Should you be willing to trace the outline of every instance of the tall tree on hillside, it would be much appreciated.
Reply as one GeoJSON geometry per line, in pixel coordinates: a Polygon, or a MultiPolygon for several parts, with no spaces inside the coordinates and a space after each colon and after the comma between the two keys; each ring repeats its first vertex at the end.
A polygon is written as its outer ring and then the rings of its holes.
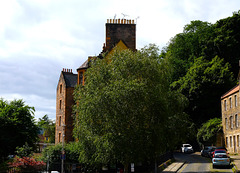
{"type": "Polygon", "coordinates": [[[34,108],[27,105],[21,100],[15,100],[8,102],[2,99],[0,99],[0,152],[0,156],[6,156],[10,154],[14,154],[15,150],[17,146],[22,147],[25,143],[29,143],[27,144],[32,147],[37,140],[38,138],[38,128],[35,123],[33,113],[34,115],[34,108]]]}
{"type": "Polygon", "coordinates": [[[172,81],[178,80],[181,77],[185,75],[188,70],[192,65],[193,64],[195,59],[203,55],[203,49],[207,47],[206,46],[208,41],[211,37],[213,33],[213,31],[212,24],[208,23],[209,22],[204,22],[197,20],[198,21],[193,21],[192,20],[190,24],[185,25],[183,32],[178,34],[170,40],[170,41],[169,45],[162,50],[161,58],[167,59],[167,60],[171,65],[174,69],[173,77],[172,81]]]}
{"type": "Polygon", "coordinates": [[[173,89],[176,89],[185,95],[189,100],[189,105],[187,109],[187,112],[194,121],[199,126],[204,122],[211,118],[214,118],[215,116],[220,117],[221,113],[221,109],[220,100],[221,95],[233,86],[234,82],[233,78],[233,74],[230,70],[230,66],[228,63],[224,63],[223,59],[216,57],[210,61],[207,60],[202,57],[195,59],[194,64],[190,68],[185,76],[181,78],[177,81],[172,84],[173,89]]]}
{"type": "Polygon", "coordinates": [[[117,52],[110,58],[95,61],[88,70],[86,75],[87,79],[84,87],[79,86],[75,92],[75,99],[76,103],[75,110],[76,113],[74,133],[83,149],[80,154],[80,161],[84,163],[91,163],[94,165],[102,163],[108,163],[117,161],[123,164],[127,172],[129,163],[154,159],[158,155],[171,148],[174,143],[172,138],[179,132],[174,129],[166,134],[169,120],[175,116],[180,120],[176,123],[182,124],[181,128],[190,128],[185,124],[189,124],[187,115],[182,112],[187,102],[185,97],[176,91],[169,90],[169,76],[166,64],[161,63],[157,50],[151,46],[136,52],[126,51],[117,52]]]}

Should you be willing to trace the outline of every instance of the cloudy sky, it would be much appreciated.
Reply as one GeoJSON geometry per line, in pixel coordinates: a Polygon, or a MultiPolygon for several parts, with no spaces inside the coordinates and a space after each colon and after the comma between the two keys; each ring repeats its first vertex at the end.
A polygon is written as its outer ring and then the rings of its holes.
{"type": "Polygon", "coordinates": [[[141,48],[151,43],[155,43],[160,48],[164,47],[172,37],[183,31],[184,25],[188,24],[193,20],[199,20],[214,23],[220,19],[232,16],[232,12],[240,10],[240,0],[149,0],[145,1],[135,0],[123,0],[119,1],[113,0],[0,0],[0,97],[6,100],[23,99],[27,105],[35,107],[36,111],[35,116],[36,119],[48,114],[51,119],[55,119],[55,108],[56,88],[61,70],[64,68],[72,69],[75,74],[77,68],[91,55],[97,55],[101,52],[103,43],[105,43],[105,24],[107,19],[122,18],[126,15],[125,19],[134,19],[137,24],[137,49],[141,48]]]}

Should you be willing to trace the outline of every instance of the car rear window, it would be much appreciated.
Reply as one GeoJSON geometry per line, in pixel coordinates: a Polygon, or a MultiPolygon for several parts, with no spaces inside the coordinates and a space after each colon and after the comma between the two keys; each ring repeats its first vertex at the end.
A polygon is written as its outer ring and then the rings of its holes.
{"type": "Polygon", "coordinates": [[[215,158],[227,158],[227,155],[215,155],[215,158]]]}
{"type": "Polygon", "coordinates": [[[215,153],[226,153],[226,151],[222,150],[218,150],[220,151],[215,151],[215,153]]]}

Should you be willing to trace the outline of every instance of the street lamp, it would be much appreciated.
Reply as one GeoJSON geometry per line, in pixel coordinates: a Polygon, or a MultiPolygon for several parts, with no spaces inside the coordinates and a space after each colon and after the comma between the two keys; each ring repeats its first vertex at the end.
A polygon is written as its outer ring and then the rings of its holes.
{"type": "Polygon", "coordinates": [[[61,169],[61,173],[64,173],[64,159],[65,155],[64,146],[64,139],[65,135],[64,130],[65,132],[65,127],[66,125],[62,123],[62,155],[61,159],[62,159],[61,169]]]}

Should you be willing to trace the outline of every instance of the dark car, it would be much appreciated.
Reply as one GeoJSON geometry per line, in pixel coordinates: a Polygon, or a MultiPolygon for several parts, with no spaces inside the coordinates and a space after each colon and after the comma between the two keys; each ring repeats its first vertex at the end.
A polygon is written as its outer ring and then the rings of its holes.
{"type": "Polygon", "coordinates": [[[210,157],[211,152],[212,152],[217,148],[214,146],[205,146],[201,151],[201,156],[206,157],[210,157]]]}

